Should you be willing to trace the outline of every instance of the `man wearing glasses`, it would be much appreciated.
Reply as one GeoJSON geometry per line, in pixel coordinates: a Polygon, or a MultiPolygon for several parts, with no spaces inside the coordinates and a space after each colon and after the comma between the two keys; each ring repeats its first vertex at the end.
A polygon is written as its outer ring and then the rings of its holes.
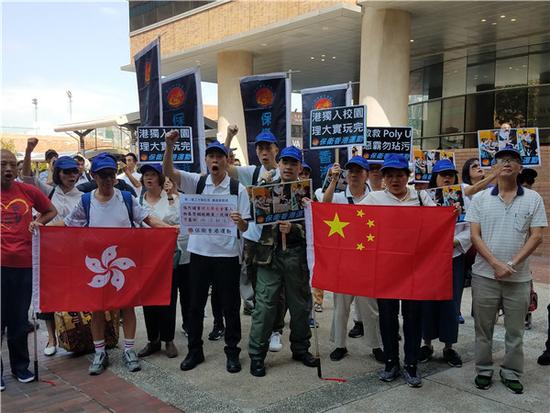
{"type": "Polygon", "coordinates": [[[522,169],[520,153],[513,149],[509,148],[498,151],[495,156],[496,163],[502,166],[495,187],[486,189],[474,197],[466,215],[466,221],[471,222],[471,239],[478,253],[472,269],[472,284],[473,308],[475,320],[476,386],[481,389],[487,389],[491,386],[494,369],[492,357],[492,340],[496,314],[501,304],[504,310],[506,335],[505,340],[505,356],[501,363],[500,375],[502,383],[511,391],[518,394],[523,392],[523,386],[519,380],[523,371],[523,342],[524,320],[530,301],[530,290],[531,272],[529,268],[528,258],[542,241],[542,229],[548,225],[542,197],[536,192],[518,185],[517,178],[522,169]]]}

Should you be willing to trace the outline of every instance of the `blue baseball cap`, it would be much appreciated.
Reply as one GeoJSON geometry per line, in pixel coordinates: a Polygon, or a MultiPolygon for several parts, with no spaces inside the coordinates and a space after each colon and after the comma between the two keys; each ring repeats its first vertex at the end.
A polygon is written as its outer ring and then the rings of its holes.
{"type": "Polygon", "coordinates": [[[512,148],[505,148],[496,152],[495,156],[494,157],[495,160],[503,156],[507,155],[511,155],[518,159],[521,162],[522,159],[520,153],[516,149],[512,148]]]}
{"type": "Polygon", "coordinates": [[[296,160],[300,162],[301,164],[303,158],[301,150],[295,146],[290,146],[286,147],[281,151],[279,159],[287,158],[291,158],[296,160]]]}
{"type": "Polygon", "coordinates": [[[403,155],[395,154],[387,154],[384,158],[383,166],[382,166],[381,170],[392,168],[395,169],[409,169],[409,165],[408,161],[403,155]]]}
{"type": "Polygon", "coordinates": [[[144,164],[140,166],[139,171],[142,175],[143,174],[148,170],[152,170],[155,171],[160,174],[162,174],[162,165],[157,163],[153,163],[155,164],[144,164]]]}
{"type": "Polygon", "coordinates": [[[309,170],[311,172],[312,169],[311,168],[307,163],[303,162],[302,163],[302,167],[305,171],[306,169],[309,170]]]}
{"type": "Polygon", "coordinates": [[[207,147],[205,153],[206,154],[213,151],[218,151],[222,152],[225,156],[228,156],[228,148],[225,147],[222,143],[217,140],[213,140],[207,147]]]}
{"type": "Polygon", "coordinates": [[[437,173],[445,171],[452,171],[456,173],[457,173],[457,171],[454,164],[448,159],[442,159],[438,161],[437,161],[434,166],[432,170],[433,173],[437,173]]]}
{"type": "Polygon", "coordinates": [[[277,140],[274,134],[269,131],[263,131],[257,135],[255,139],[255,145],[256,145],[263,142],[276,144],[277,146],[277,140]]]}
{"type": "Polygon", "coordinates": [[[367,160],[361,156],[354,156],[345,164],[344,169],[347,169],[353,165],[356,165],[368,171],[370,170],[370,168],[367,160]]]}
{"type": "Polygon", "coordinates": [[[112,169],[117,170],[117,163],[115,159],[109,153],[103,152],[94,157],[92,161],[91,172],[95,173],[101,170],[106,169],[112,169]]]}
{"type": "Polygon", "coordinates": [[[78,165],[76,161],[71,157],[67,156],[61,156],[63,157],[59,157],[55,163],[55,168],[62,169],[60,170],[78,169],[78,165]]]}

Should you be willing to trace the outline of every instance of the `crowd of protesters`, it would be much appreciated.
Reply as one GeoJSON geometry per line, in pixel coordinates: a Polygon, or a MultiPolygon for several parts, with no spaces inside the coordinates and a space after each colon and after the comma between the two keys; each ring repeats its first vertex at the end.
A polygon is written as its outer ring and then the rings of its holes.
{"type": "MultiPolygon", "coordinates": [[[[180,233],[174,258],[171,298],[169,306],[143,307],[148,342],[139,352],[135,351],[136,316],[134,307],[120,309],[123,320],[123,360],[130,372],[141,370],[140,359],[165,349],[166,357],[175,358],[179,353],[174,343],[178,295],[188,351],[179,368],[185,371],[194,369],[205,360],[202,341],[205,309],[209,294],[215,322],[209,340],[225,339],[226,371],[237,374],[241,369],[241,301],[244,315],[252,316],[248,342],[251,375],[258,377],[266,375],[265,360],[269,353],[282,350],[286,312],[290,314],[288,337],[293,360],[314,368],[320,362],[309,352],[313,312],[323,312],[323,290],[310,289],[310,275],[307,268],[305,223],[280,221],[273,225],[257,226],[251,220],[250,202],[246,187],[308,179],[312,169],[304,163],[302,151],[296,147],[279,148],[276,137],[267,131],[256,136],[255,145],[259,165],[241,166],[230,148],[232,138],[238,133],[238,126],[230,125],[225,142],[213,141],[205,150],[208,175],[177,170],[172,163],[172,152],[179,135],[175,130],[167,134],[164,163],[138,165],[136,154],[129,153],[121,160],[103,152],[89,161],[82,155],[60,157],[53,149],[46,152],[47,170],[39,174],[31,170],[31,155],[39,140],[30,137],[23,161],[17,162],[15,155],[7,150],[1,152],[2,252],[2,337],[6,336],[12,374],[22,383],[35,380],[29,369],[27,327],[32,288],[31,251],[31,232],[41,225],[92,227],[179,227],[179,193],[236,195],[238,208],[230,215],[240,235],[236,237],[180,233]]],[[[503,149],[495,154],[495,165],[489,170],[480,168],[478,158],[469,159],[462,168],[461,179],[466,201],[465,221],[456,223],[453,246],[453,300],[425,302],[334,294],[334,308],[330,340],[335,344],[329,358],[336,363],[347,355],[346,339],[363,336],[374,358],[385,366],[378,374],[381,381],[390,382],[402,375],[410,387],[421,387],[422,379],[418,364],[429,361],[434,355],[433,340],[444,343],[443,358],[451,367],[462,367],[462,358],[453,345],[458,342],[459,324],[464,322],[460,308],[466,277],[471,276],[475,330],[475,387],[489,389],[495,368],[492,349],[494,326],[500,310],[504,312],[505,354],[498,371],[503,384],[514,393],[523,393],[521,378],[524,368],[523,331],[531,325],[529,306],[533,287],[528,258],[542,241],[542,229],[548,225],[542,197],[531,189],[537,172],[522,169],[520,154],[513,149],[503,149]],[[401,365],[400,354],[399,312],[403,318],[404,359],[401,365]],[[354,327],[347,332],[349,314],[353,312],[354,327]]],[[[313,201],[352,204],[432,207],[436,205],[423,188],[411,185],[409,160],[399,155],[388,155],[381,164],[371,162],[361,156],[353,156],[342,168],[337,162],[329,168],[330,183],[325,191],[317,190],[313,201]],[[337,180],[344,169],[347,173],[347,188],[336,193],[337,180]]],[[[95,352],[88,374],[100,375],[110,363],[105,347],[105,319],[103,311],[92,314],[91,330],[95,352]]],[[[450,159],[436,162],[429,188],[459,184],[459,172],[450,159]]],[[[38,314],[47,326],[48,341],[43,354],[53,356],[58,348],[54,313],[38,314]]],[[[550,366],[550,325],[549,338],[537,363],[550,366]]]]}

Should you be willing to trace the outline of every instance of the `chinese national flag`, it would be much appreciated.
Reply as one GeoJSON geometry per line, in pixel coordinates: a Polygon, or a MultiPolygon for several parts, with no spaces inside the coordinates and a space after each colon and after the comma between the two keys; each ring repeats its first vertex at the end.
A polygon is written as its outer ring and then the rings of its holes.
{"type": "Polygon", "coordinates": [[[456,216],[452,207],[420,207],[349,205],[314,202],[306,211],[306,220],[308,239],[308,259],[313,276],[312,287],[339,293],[368,297],[419,300],[452,300],[452,260],[454,231],[456,216]]]}
{"type": "Polygon", "coordinates": [[[127,228],[94,228],[50,227],[46,226],[41,228],[33,240],[33,296],[35,307],[39,312],[73,311],[98,311],[146,305],[170,305],[173,259],[177,235],[177,230],[172,228],[143,229],[127,228]]]}

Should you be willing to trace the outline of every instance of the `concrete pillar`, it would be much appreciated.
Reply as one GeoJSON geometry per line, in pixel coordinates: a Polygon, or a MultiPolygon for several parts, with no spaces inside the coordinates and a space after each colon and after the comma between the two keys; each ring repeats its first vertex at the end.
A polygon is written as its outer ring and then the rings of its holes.
{"type": "Polygon", "coordinates": [[[246,51],[218,52],[217,59],[218,104],[218,131],[223,140],[225,137],[228,124],[237,124],[239,128],[239,132],[232,142],[232,147],[237,147],[236,157],[244,163],[248,164],[248,159],[246,151],[246,135],[243,109],[240,91],[239,81],[240,77],[251,75],[253,71],[253,58],[251,53],[246,51]]]}
{"type": "Polygon", "coordinates": [[[367,104],[367,125],[378,126],[407,126],[408,120],[408,109],[411,17],[409,13],[402,10],[380,9],[364,6],[363,11],[361,35],[360,93],[359,98],[360,104],[367,104]]]}

